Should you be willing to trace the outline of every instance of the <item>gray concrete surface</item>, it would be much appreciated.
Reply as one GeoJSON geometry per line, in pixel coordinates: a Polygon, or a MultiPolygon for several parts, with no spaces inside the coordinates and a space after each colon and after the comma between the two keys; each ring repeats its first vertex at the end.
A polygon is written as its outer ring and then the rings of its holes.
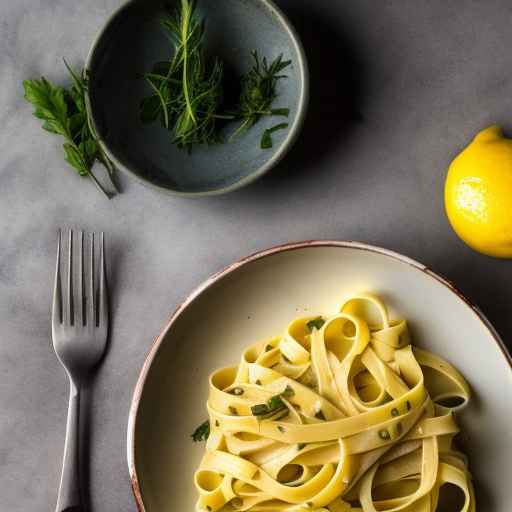
{"type": "Polygon", "coordinates": [[[448,163],[478,130],[495,121],[512,130],[512,3],[507,0],[472,1],[344,0],[283,0],[279,2],[295,21],[309,53],[312,75],[312,106],[305,131],[293,152],[274,173],[247,189],[225,197],[195,200],[169,198],[121,176],[123,193],[109,202],[67,168],[57,140],[43,133],[22,96],[21,80],[43,74],[57,81],[65,77],[61,56],[76,64],[82,63],[92,39],[119,0],[72,2],[65,0],[0,0],[0,511],[35,512],[53,510],[60,470],[67,401],[66,378],[50,347],[50,301],[57,226],[104,230],[108,237],[113,325],[110,351],[92,387],[90,400],[91,508],[94,512],[134,511],[125,462],[125,439],[128,407],[138,372],[152,339],[178,301],[212,272],[251,252],[285,241],[316,238],[355,239],[391,248],[421,261],[450,278],[482,308],[507,342],[512,334],[512,263],[488,258],[469,250],[451,231],[443,211],[443,183],[448,163]]]}

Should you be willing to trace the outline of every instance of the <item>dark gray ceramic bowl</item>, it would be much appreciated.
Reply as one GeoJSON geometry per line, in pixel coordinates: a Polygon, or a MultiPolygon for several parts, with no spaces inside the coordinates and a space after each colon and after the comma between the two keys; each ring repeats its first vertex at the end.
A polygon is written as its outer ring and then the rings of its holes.
{"type": "Polygon", "coordinates": [[[91,119],[105,151],[118,166],[146,183],[175,194],[193,196],[221,194],[240,188],[261,176],[282,159],[295,140],[303,122],[308,101],[308,71],[303,49],[295,31],[280,10],[269,0],[198,0],[197,13],[207,21],[205,44],[207,54],[220,57],[228,67],[228,76],[239,76],[251,66],[250,52],[254,49],[271,60],[281,54],[293,63],[286,71],[288,78],[279,82],[275,107],[290,107],[289,128],[273,134],[274,147],[264,150],[260,149],[260,139],[264,130],[285,118],[261,119],[256,125],[233,142],[214,146],[196,148],[190,155],[171,144],[169,133],[158,124],[144,125],[140,122],[138,112],[141,99],[150,93],[149,87],[141,77],[151,68],[154,62],[169,59],[172,47],[158,21],[166,6],[177,7],[180,0],[130,0],[112,15],[92,46],[86,65],[91,77],[89,92],[91,119]]]}

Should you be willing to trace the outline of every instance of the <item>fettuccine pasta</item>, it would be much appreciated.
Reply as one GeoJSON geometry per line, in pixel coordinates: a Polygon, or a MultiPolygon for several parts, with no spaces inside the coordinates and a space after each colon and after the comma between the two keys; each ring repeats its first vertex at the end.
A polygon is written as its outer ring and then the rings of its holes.
{"type": "Polygon", "coordinates": [[[453,413],[466,405],[470,397],[469,386],[455,368],[437,356],[411,345],[406,320],[390,320],[384,303],[374,295],[362,294],[349,299],[335,316],[299,318],[290,324],[283,335],[251,346],[244,352],[238,366],[220,369],[211,374],[208,405],[210,431],[204,456],[195,475],[195,485],[199,495],[196,510],[200,512],[266,512],[283,511],[378,512],[433,512],[437,510],[441,488],[447,484],[458,487],[463,495],[461,512],[476,511],[474,492],[466,457],[456,449],[453,440],[459,430],[453,413]]]}

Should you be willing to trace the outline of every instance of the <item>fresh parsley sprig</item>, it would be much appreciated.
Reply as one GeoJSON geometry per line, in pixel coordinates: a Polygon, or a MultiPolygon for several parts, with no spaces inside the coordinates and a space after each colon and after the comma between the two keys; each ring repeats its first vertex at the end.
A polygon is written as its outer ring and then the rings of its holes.
{"type": "Polygon", "coordinates": [[[100,147],[97,137],[92,131],[90,127],[85,96],[89,81],[83,72],[77,75],[64,60],[72,80],[72,87],[66,88],[54,85],[44,77],[38,80],[25,80],[23,84],[26,100],[34,106],[34,116],[43,121],[42,128],[49,132],[64,137],[65,141],[63,145],[66,160],[76,171],[81,177],[89,177],[103,194],[110,199],[111,194],[106,191],[94,174],[92,170],[95,160],[101,162],[107,169],[114,188],[115,186],[112,176],[114,168],[112,163],[100,147]]]}

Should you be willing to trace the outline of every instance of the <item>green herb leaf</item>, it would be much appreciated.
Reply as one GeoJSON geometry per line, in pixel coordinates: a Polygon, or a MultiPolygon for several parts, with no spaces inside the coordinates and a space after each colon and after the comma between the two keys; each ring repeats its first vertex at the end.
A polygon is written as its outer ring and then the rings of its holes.
{"type": "Polygon", "coordinates": [[[260,144],[262,149],[268,149],[272,147],[273,145],[272,137],[271,134],[279,130],[285,129],[289,126],[288,125],[287,123],[281,123],[269,129],[266,129],[262,135],[261,144],[260,144]]]}
{"type": "Polygon", "coordinates": [[[288,108],[280,108],[276,109],[272,109],[271,111],[271,114],[275,116],[281,116],[288,117],[290,113],[290,109],[288,108]]]}
{"type": "Polygon", "coordinates": [[[267,404],[257,404],[253,406],[251,406],[251,408],[252,414],[255,416],[259,416],[268,414],[269,410],[267,404]]]}
{"type": "Polygon", "coordinates": [[[69,117],[68,125],[69,133],[73,140],[76,140],[77,138],[81,138],[85,135],[83,131],[84,127],[87,123],[87,118],[85,112],[78,112],[69,117]]]}
{"type": "Polygon", "coordinates": [[[91,178],[95,184],[106,196],[110,197],[98,181],[92,172],[93,163],[98,160],[105,164],[110,173],[114,166],[103,153],[96,139],[89,126],[85,98],[88,82],[83,72],[79,74],[75,73],[68,64],[64,61],[72,80],[72,86],[68,89],[53,85],[50,81],[43,77],[39,80],[25,80],[23,84],[26,100],[34,106],[34,116],[43,121],[42,128],[48,132],[60,135],[66,140],[63,146],[66,161],[75,169],[80,176],[91,178]]]}
{"type": "Polygon", "coordinates": [[[311,332],[315,329],[321,329],[324,324],[325,324],[325,320],[321,317],[319,317],[314,319],[307,322],[307,326],[311,332]]]}
{"type": "Polygon", "coordinates": [[[258,404],[251,407],[252,414],[255,416],[261,416],[270,415],[275,413],[282,409],[286,409],[286,405],[282,398],[289,398],[295,395],[295,392],[291,386],[287,385],[285,389],[282,393],[273,396],[268,400],[266,404],[258,404]]]}
{"type": "Polygon", "coordinates": [[[68,118],[67,106],[64,95],[64,89],[61,87],[56,87],[43,77],[39,80],[25,80],[23,84],[25,92],[25,99],[34,105],[34,116],[45,121],[44,125],[46,130],[62,135],[66,137],[69,135],[67,122],[68,118]]]}
{"type": "Polygon", "coordinates": [[[83,140],[79,143],[79,148],[85,159],[87,165],[89,169],[93,166],[94,161],[97,157],[98,151],[98,144],[96,140],[91,138],[83,140]]]}
{"type": "Polygon", "coordinates": [[[191,436],[194,442],[205,441],[207,440],[210,434],[210,424],[209,420],[207,420],[198,427],[196,429],[191,436]]]}
{"type": "Polygon", "coordinates": [[[82,176],[87,176],[89,170],[85,160],[79,149],[74,145],[66,142],[63,146],[65,153],[65,160],[82,176]]]}
{"type": "Polygon", "coordinates": [[[285,398],[289,398],[295,395],[295,392],[293,388],[289,385],[287,385],[285,389],[282,393],[281,396],[285,398]]]}
{"type": "Polygon", "coordinates": [[[268,402],[268,408],[270,412],[275,411],[284,407],[286,406],[282,400],[281,395],[276,395],[272,397],[271,397],[268,402]]]}

